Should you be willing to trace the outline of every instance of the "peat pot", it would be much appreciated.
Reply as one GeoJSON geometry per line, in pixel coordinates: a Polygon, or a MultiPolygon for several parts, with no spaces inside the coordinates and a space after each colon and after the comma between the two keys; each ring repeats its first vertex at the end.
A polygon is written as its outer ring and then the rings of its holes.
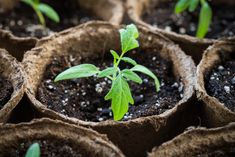
{"type": "Polygon", "coordinates": [[[120,150],[116,147],[103,135],[101,135],[96,132],[86,128],[79,126],[71,125],[60,121],[56,121],[48,119],[38,119],[40,120],[35,120],[29,123],[21,123],[16,125],[12,124],[8,124],[0,126],[0,150],[1,156],[24,156],[29,146],[34,143],[39,143],[41,156],[72,157],[110,157],[124,157],[120,150]]]}
{"type": "Polygon", "coordinates": [[[139,26],[140,35],[139,40],[140,44],[140,48],[127,53],[139,63],[148,67],[159,77],[161,84],[161,89],[157,94],[156,92],[153,81],[146,76],[142,76],[145,83],[139,86],[135,84],[130,84],[135,102],[140,105],[130,106],[129,111],[120,122],[112,120],[112,113],[109,107],[111,102],[104,101],[104,97],[107,92],[107,88],[112,84],[108,80],[92,78],[63,81],[55,83],[54,80],[55,76],[70,66],[82,63],[92,63],[101,68],[111,66],[112,62],[112,58],[109,52],[110,48],[120,53],[120,39],[118,30],[121,27],[102,22],[91,22],[54,35],[52,37],[39,41],[36,47],[26,53],[23,62],[27,75],[27,95],[31,101],[34,108],[44,116],[69,122],[92,128],[101,133],[106,134],[111,141],[118,145],[125,155],[130,156],[143,156],[155,146],[183,131],[188,125],[193,125],[197,107],[191,103],[194,93],[194,78],[195,66],[191,58],[185,54],[180,48],[164,37],[139,26]]]}
{"type": "Polygon", "coordinates": [[[0,122],[6,122],[8,119],[12,111],[17,105],[23,96],[25,87],[25,83],[24,72],[23,72],[21,64],[17,62],[17,60],[9,54],[6,50],[2,49],[0,49],[0,122]]]}
{"type": "Polygon", "coordinates": [[[150,157],[157,157],[155,156],[162,157],[186,157],[191,156],[204,157],[221,156],[225,157],[234,156],[235,152],[235,122],[230,124],[223,127],[210,129],[203,128],[199,128],[192,130],[186,132],[176,137],[172,140],[163,144],[159,147],[155,147],[152,152],[147,156],[150,157]]]}
{"type": "Polygon", "coordinates": [[[217,0],[210,2],[213,12],[213,20],[211,25],[211,29],[207,35],[204,39],[199,39],[195,37],[197,27],[198,19],[198,12],[190,13],[186,13],[178,15],[174,14],[174,8],[177,1],[169,0],[127,0],[126,4],[128,14],[131,20],[138,24],[145,26],[159,33],[161,33],[176,43],[184,50],[186,54],[192,56],[196,64],[200,62],[203,53],[206,48],[210,45],[217,39],[225,38],[229,37],[234,36],[235,25],[234,24],[235,19],[235,15],[231,15],[235,7],[235,2],[232,0],[217,0]]]}
{"type": "Polygon", "coordinates": [[[217,126],[221,126],[226,124],[230,122],[235,122],[235,88],[234,84],[235,79],[234,75],[235,71],[235,40],[229,40],[227,41],[218,42],[206,50],[200,63],[197,68],[197,81],[196,86],[198,99],[203,101],[203,118],[207,124],[207,126],[213,127],[217,126]]]}

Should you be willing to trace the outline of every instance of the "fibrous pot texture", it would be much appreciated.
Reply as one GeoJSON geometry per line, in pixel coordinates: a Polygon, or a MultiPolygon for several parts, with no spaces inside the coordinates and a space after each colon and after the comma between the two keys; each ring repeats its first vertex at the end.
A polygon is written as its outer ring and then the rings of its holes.
{"type": "MultiPolygon", "coordinates": [[[[47,155],[50,156],[50,151],[59,152],[64,150],[60,150],[61,148],[69,150],[76,153],[79,152],[79,154],[72,154],[73,156],[96,157],[124,157],[121,151],[116,147],[103,135],[101,135],[96,132],[86,128],[79,126],[68,124],[60,121],[56,121],[48,119],[38,119],[40,120],[35,120],[29,123],[23,123],[15,125],[13,124],[0,125],[0,150],[1,156],[8,156],[6,155],[16,156],[17,150],[19,151],[20,147],[22,147],[22,144],[38,142],[39,141],[50,141],[53,145],[53,141],[55,143],[54,147],[49,151],[47,155]],[[58,141],[62,142],[59,145],[58,141]],[[53,149],[58,149],[57,151],[53,149]]],[[[67,154],[54,154],[54,156],[67,156],[67,154]]],[[[41,154],[45,153],[45,148],[41,147],[41,154]]]]}
{"type": "MultiPolygon", "coordinates": [[[[127,8],[128,14],[131,20],[138,24],[145,26],[159,33],[161,33],[179,45],[185,52],[187,54],[193,57],[194,61],[198,64],[200,62],[203,52],[209,45],[213,44],[214,40],[212,39],[199,39],[195,37],[192,36],[179,34],[172,31],[167,31],[158,27],[152,25],[148,23],[143,20],[143,15],[146,10],[150,10],[156,6],[157,6],[163,3],[172,3],[172,1],[170,0],[138,0],[140,1],[132,0],[127,0],[126,4],[127,8]]],[[[162,17],[160,16],[158,17],[152,17],[161,19],[162,17]]],[[[219,2],[223,2],[225,1],[221,1],[219,2]]],[[[171,11],[174,12],[174,10],[171,11]]]]}
{"type": "MultiPolygon", "coordinates": [[[[212,46],[211,46],[206,50],[200,63],[197,68],[197,80],[196,85],[197,95],[199,99],[203,101],[203,113],[204,119],[208,126],[213,127],[217,126],[221,126],[233,121],[235,121],[235,113],[231,110],[226,107],[225,103],[223,103],[217,98],[209,95],[207,90],[206,89],[206,82],[205,78],[211,71],[224,62],[228,61],[235,56],[235,43],[233,39],[226,41],[218,42],[212,46]]],[[[226,88],[222,89],[220,90],[225,90],[226,88]]],[[[208,79],[212,79],[214,78],[210,78],[208,79]]],[[[222,94],[222,92],[219,93],[222,94]]]]}
{"type": "Polygon", "coordinates": [[[55,56],[60,56],[72,54],[82,58],[91,58],[95,56],[103,56],[103,53],[107,53],[111,49],[120,50],[120,39],[118,31],[121,26],[116,26],[103,22],[90,22],[55,35],[47,39],[41,40],[34,49],[26,53],[23,63],[27,74],[27,95],[34,105],[35,110],[36,109],[45,116],[73,123],[79,124],[84,126],[91,127],[96,130],[107,135],[111,141],[118,145],[123,152],[128,156],[143,156],[155,145],[160,143],[175,134],[180,127],[180,118],[184,117],[183,122],[185,119],[186,115],[182,114],[190,104],[189,101],[194,93],[194,78],[195,66],[191,58],[185,55],[182,50],[167,39],[160,35],[150,31],[142,27],[138,27],[140,34],[139,41],[142,49],[157,49],[157,53],[163,58],[172,62],[172,67],[175,77],[182,80],[183,86],[183,97],[175,106],[175,107],[161,114],[124,121],[119,121],[108,120],[100,122],[89,122],[66,116],[52,110],[47,107],[48,104],[44,104],[36,99],[38,87],[43,78],[47,65],[50,64],[55,56]],[[172,124],[178,124],[179,128],[175,129],[171,135],[170,131],[176,126],[172,124]]]}
{"type": "Polygon", "coordinates": [[[201,157],[224,156],[234,156],[235,150],[235,122],[230,124],[223,127],[211,129],[202,128],[198,128],[193,130],[188,131],[176,137],[172,140],[161,145],[161,146],[154,148],[150,154],[149,153],[148,157],[183,157],[194,156],[201,157]]]}
{"type": "MultiPolygon", "coordinates": [[[[20,63],[5,50],[4,49],[0,49],[0,71],[1,77],[5,78],[12,86],[12,92],[10,95],[10,97],[6,104],[3,105],[1,109],[0,107],[0,122],[6,122],[10,115],[12,111],[17,105],[23,96],[24,91],[25,87],[25,75],[22,69],[22,67],[20,63]]],[[[6,94],[4,93],[0,93],[2,95],[6,94]]]]}

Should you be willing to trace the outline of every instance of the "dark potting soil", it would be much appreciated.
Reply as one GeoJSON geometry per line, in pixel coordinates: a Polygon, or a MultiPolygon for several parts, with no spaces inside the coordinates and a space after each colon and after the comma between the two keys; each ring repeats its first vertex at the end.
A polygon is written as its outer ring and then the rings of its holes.
{"type": "MultiPolygon", "coordinates": [[[[195,37],[197,28],[200,9],[199,8],[195,11],[192,13],[186,11],[178,15],[174,13],[174,8],[177,1],[169,0],[170,1],[162,2],[158,5],[152,9],[148,10],[147,8],[142,16],[144,21],[150,24],[158,27],[167,31],[171,31],[182,34],[187,34],[195,37]]],[[[230,37],[235,35],[235,11],[234,13],[235,6],[231,6],[223,5],[216,6],[212,5],[213,15],[213,20],[208,33],[207,32],[206,38],[211,38],[216,39],[226,37],[230,37]]]]}
{"type": "Polygon", "coordinates": [[[74,148],[73,143],[70,142],[65,140],[53,139],[37,139],[39,140],[27,141],[22,141],[19,145],[15,145],[8,149],[5,154],[1,154],[0,156],[5,157],[24,157],[28,148],[34,143],[38,143],[40,147],[40,149],[41,157],[86,157],[86,156],[85,152],[81,152],[81,150],[74,148]]]}
{"type": "Polygon", "coordinates": [[[221,55],[221,57],[223,61],[215,66],[211,71],[206,74],[205,79],[205,87],[209,95],[217,98],[220,102],[224,103],[227,108],[234,112],[235,112],[235,56],[233,55],[232,57],[232,54],[228,60],[224,59],[226,58],[223,59],[221,55]]]}
{"type": "MultiPolygon", "coordinates": [[[[74,58],[74,56],[65,56],[53,58],[53,60],[47,68],[43,79],[38,89],[37,98],[49,108],[65,115],[87,121],[103,121],[108,119],[112,119],[112,112],[110,106],[111,105],[110,101],[105,101],[104,98],[111,86],[111,81],[105,78],[90,77],[90,78],[68,80],[55,83],[53,81],[58,74],[69,67],[83,63],[90,63],[100,67],[101,70],[112,65],[111,55],[107,55],[102,58],[88,58],[84,59],[78,58],[74,58]]],[[[169,109],[173,108],[178,101],[183,97],[183,86],[182,82],[176,80],[173,74],[171,62],[164,60],[152,52],[157,50],[147,50],[135,52],[130,53],[132,58],[136,60],[140,64],[144,65],[156,74],[160,80],[161,84],[161,89],[157,94],[153,80],[144,75],[140,75],[143,80],[143,84],[139,85],[135,83],[130,82],[130,87],[135,101],[135,105],[131,105],[128,113],[124,116],[123,120],[133,119],[134,118],[160,114],[169,109]],[[139,53],[145,54],[147,55],[139,55],[139,53]]],[[[122,68],[129,66],[123,63],[122,68]]]]}
{"type": "Polygon", "coordinates": [[[12,31],[14,35],[21,37],[28,37],[28,36],[40,38],[51,34],[54,32],[58,32],[71,27],[84,23],[91,20],[96,20],[100,19],[90,13],[92,12],[90,12],[85,10],[79,7],[75,2],[76,1],[68,0],[42,0],[41,2],[47,3],[48,4],[56,10],[60,17],[60,23],[56,23],[50,20],[45,16],[44,16],[46,20],[46,27],[44,27],[40,24],[37,16],[33,9],[29,6],[21,2],[11,11],[4,13],[0,13],[0,29],[8,30],[12,31]]]}
{"type": "Polygon", "coordinates": [[[2,109],[5,104],[10,100],[12,92],[13,92],[13,88],[11,82],[5,79],[5,78],[0,76],[0,109],[2,109]]]}

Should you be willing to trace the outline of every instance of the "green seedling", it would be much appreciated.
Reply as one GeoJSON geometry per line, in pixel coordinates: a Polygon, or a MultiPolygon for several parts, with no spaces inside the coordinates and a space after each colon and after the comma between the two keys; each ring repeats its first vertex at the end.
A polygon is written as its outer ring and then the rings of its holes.
{"type": "Polygon", "coordinates": [[[59,74],[54,80],[57,81],[69,79],[82,78],[87,77],[94,76],[99,78],[106,77],[112,81],[112,85],[111,88],[107,94],[104,99],[107,100],[111,100],[111,106],[114,118],[114,120],[121,120],[126,113],[128,112],[129,104],[134,104],[134,100],[132,96],[130,88],[127,81],[132,81],[141,84],[142,80],[136,72],[142,73],[147,75],[153,79],[156,87],[156,91],[160,91],[160,84],[158,79],[149,69],[144,66],[139,64],[133,59],[128,57],[123,57],[127,52],[136,48],[140,46],[137,40],[139,33],[135,25],[131,24],[124,29],[119,29],[121,44],[121,49],[122,51],[120,55],[115,51],[113,50],[110,51],[113,57],[113,66],[108,68],[101,71],[95,65],[89,64],[83,64],[72,67],[59,74]],[[132,65],[132,68],[120,70],[119,66],[120,62],[122,61],[132,65]]]}
{"type": "Polygon", "coordinates": [[[40,157],[40,147],[38,143],[35,143],[31,145],[28,149],[26,153],[25,157],[40,157]]]}
{"type": "Polygon", "coordinates": [[[46,23],[45,24],[45,19],[43,15],[43,14],[47,16],[48,18],[57,23],[61,22],[60,21],[59,15],[57,13],[52,7],[47,4],[43,3],[40,3],[40,0],[21,0],[21,1],[30,6],[31,6],[37,15],[39,19],[39,21],[44,27],[46,23]]]}
{"type": "Polygon", "coordinates": [[[199,19],[198,27],[197,29],[196,36],[199,38],[204,38],[207,33],[209,29],[209,27],[212,21],[212,10],[209,4],[206,0],[178,0],[178,1],[175,7],[175,13],[179,14],[180,13],[181,13],[187,9],[188,9],[189,12],[191,12],[195,11],[198,6],[199,8],[199,4],[201,5],[199,19]]]}

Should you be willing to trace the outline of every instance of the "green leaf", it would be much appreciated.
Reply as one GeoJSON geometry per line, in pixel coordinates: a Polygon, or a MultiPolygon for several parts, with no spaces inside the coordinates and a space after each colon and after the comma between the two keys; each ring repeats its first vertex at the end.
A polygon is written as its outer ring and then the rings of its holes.
{"type": "Polygon", "coordinates": [[[158,79],[149,69],[144,66],[137,64],[137,65],[130,69],[130,70],[140,72],[145,74],[149,76],[154,79],[156,90],[159,91],[160,89],[160,83],[158,79]]]}
{"type": "Polygon", "coordinates": [[[112,67],[108,67],[110,68],[105,69],[98,74],[98,77],[106,77],[112,75],[116,73],[116,68],[112,67]]]}
{"type": "Polygon", "coordinates": [[[127,25],[126,29],[121,29],[119,30],[120,34],[121,41],[122,53],[126,53],[126,52],[135,48],[139,47],[139,43],[138,42],[136,39],[138,38],[139,34],[137,29],[135,25],[133,24],[129,24],[131,25],[127,25]]]}
{"type": "Polygon", "coordinates": [[[182,12],[188,8],[189,4],[189,0],[179,0],[176,5],[175,8],[175,13],[177,13],[177,14],[182,12]]]}
{"type": "Polygon", "coordinates": [[[212,10],[208,3],[205,0],[202,4],[201,11],[200,9],[199,22],[198,27],[196,35],[199,38],[203,38],[206,34],[207,33],[212,20],[212,10]]]}
{"type": "Polygon", "coordinates": [[[38,6],[39,10],[43,13],[49,18],[55,22],[57,23],[61,21],[60,20],[59,16],[55,10],[50,6],[44,3],[40,3],[38,6]]]}
{"type": "Polygon", "coordinates": [[[31,145],[28,149],[26,153],[25,157],[40,157],[40,148],[38,143],[35,143],[31,145]]]}
{"type": "Polygon", "coordinates": [[[122,71],[122,75],[126,78],[137,83],[142,84],[142,79],[134,72],[128,69],[126,69],[122,71]]]}
{"type": "Polygon", "coordinates": [[[136,61],[128,57],[124,57],[120,60],[124,60],[123,61],[131,64],[135,66],[136,65],[137,65],[136,61]]]}
{"type": "Polygon", "coordinates": [[[117,59],[119,58],[119,56],[116,51],[112,50],[110,50],[111,53],[114,58],[117,59]]]}
{"type": "Polygon", "coordinates": [[[115,80],[113,81],[111,89],[105,97],[105,100],[110,100],[111,98],[111,107],[113,112],[114,118],[114,120],[118,120],[122,119],[125,114],[128,110],[129,104],[134,104],[134,101],[132,96],[131,93],[129,86],[126,80],[119,74],[115,80]]]}
{"type": "Polygon", "coordinates": [[[99,73],[99,69],[95,66],[91,64],[80,64],[82,65],[75,66],[68,69],[61,73],[55,78],[55,82],[62,80],[71,79],[79,78],[88,77],[92,76],[98,73],[99,73]]]}
{"type": "Polygon", "coordinates": [[[189,7],[189,11],[191,12],[195,11],[198,6],[199,2],[199,0],[190,0],[189,7]]]}

